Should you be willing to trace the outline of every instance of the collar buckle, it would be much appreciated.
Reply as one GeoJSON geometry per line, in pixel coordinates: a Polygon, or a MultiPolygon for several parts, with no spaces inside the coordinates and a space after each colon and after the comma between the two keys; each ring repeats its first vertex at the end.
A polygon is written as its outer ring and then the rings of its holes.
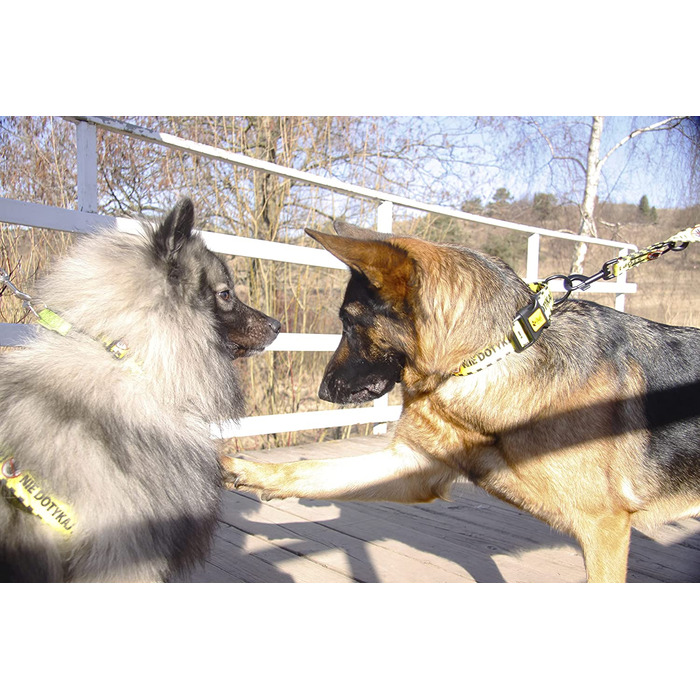
{"type": "Polygon", "coordinates": [[[512,328],[513,334],[513,344],[516,352],[521,352],[531,346],[540,336],[545,328],[549,327],[554,304],[550,288],[546,284],[535,283],[530,285],[531,289],[535,292],[535,296],[529,305],[519,310],[515,317],[512,328]]]}

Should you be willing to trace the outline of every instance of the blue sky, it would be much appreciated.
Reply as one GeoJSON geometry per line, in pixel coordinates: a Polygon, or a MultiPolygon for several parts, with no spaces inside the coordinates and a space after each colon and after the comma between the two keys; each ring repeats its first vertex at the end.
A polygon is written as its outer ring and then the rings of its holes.
{"type": "MultiPolygon", "coordinates": [[[[487,128],[479,129],[464,140],[468,145],[482,149],[480,166],[468,167],[455,164],[446,169],[444,180],[457,190],[463,182],[471,196],[479,196],[486,203],[497,188],[505,186],[516,199],[530,198],[537,192],[553,193],[563,199],[580,202],[583,190],[583,170],[569,162],[550,165],[550,155],[544,139],[535,128],[506,120],[499,133],[487,128]],[[511,157],[496,158],[500,149],[511,157]],[[521,149],[520,155],[511,155],[517,144],[521,149]]],[[[692,187],[687,139],[669,138],[666,132],[640,134],[622,146],[609,158],[603,169],[599,192],[600,201],[637,204],[643,195],[647,196],[651,205],[658,208],[688,206],[698,202],[698,189],[692,187]]],[[[543,127],[543,131],[551,140],[558,154],[575,155],[585,165],[592,117],[534,117],[543,127]]],[[[601,156],[605,155],[614,145],[635,129],[661,121],[664,117],[605,116],[601,142],[601,156]]],[[[469,117],[437,118],[449,129],[464,133],[473,127],[473,118],[469,117]]],[[[462,154],[466,160],[467,151],[462,149],[462,154]]]]}

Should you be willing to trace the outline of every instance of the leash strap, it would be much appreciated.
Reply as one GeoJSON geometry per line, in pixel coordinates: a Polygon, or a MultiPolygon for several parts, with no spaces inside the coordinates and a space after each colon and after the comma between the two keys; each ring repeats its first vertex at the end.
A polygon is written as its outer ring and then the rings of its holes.
{"type": "Polygon", "coordinates": [[[692,242],[700,242],[700,224],[682,231],[667,239],[629,255],[606,262],[602,270],[604,280],[615,278],[624,271],[649,260],[653,260],[670,251],[682,251],[692,242]]]}

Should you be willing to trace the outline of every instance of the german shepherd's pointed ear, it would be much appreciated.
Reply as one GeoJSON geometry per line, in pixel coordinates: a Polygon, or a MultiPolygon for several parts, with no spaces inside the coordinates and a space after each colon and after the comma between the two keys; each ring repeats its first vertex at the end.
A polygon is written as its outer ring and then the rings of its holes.
{"type": "Polygon", "coordinates": [[[169,265],[175,264],[179,252],[187,240],[191,237],[194,224],[194,206],[190,198],[182,198],[174,207],[153,234],[153,245],[157,256],[169,265]]]}
{"type": "MultiPolygon", "coordinates": [[[[350,227],[354,234],[360,233],[360,238],[327,234],[305,228],[305,232],[335,256],[354,270],[364,275],[373,286],[377,288],[387,301],[397,302],[405,299],[414,279],[415,266],[407,251],[391,243],[391,239],[376,232],[350,227]],[[363,236],[368,232],[374,235],[369,238],[363,236]]],[[[344,224],[335,229],[346,233],[348,225],[344,224]]]]}
{"type": "Polygon", "coordinates": [[[384,234],[370,229],[358,227],[347,223],[343,221],[338,220],[333,223],[334,229],[338,235],[361,240],[386,240],[389,234],[384,234]]]}

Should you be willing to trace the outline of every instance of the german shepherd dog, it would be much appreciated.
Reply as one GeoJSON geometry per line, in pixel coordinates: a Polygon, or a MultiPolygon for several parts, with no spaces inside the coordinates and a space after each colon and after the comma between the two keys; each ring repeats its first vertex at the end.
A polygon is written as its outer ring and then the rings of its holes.
{"type": "Polygon", "coordinates": [[[26,348],[0,356],[0,487],[0,581],[161,581],[182,576],[207,553],[216,519],[223,477],[210,424],[242,416],[244,404],[232,359],[260,351],[278,335],[280,323],[243,304],[235,295],[233,281],[225,263],[206,248],[202,239],[193,231],[194,209],[191,200],[182,199],[159,225],[145,225],[142,236],[106,231],[80,239],[39,288],[38,298],[66,324],[55,331],[40,329],[39,337],[26,348]]]}
{"type": "Polygon", "coordinates": [[[454,374],[463,362],[510,334],[516,312],[533,300],[533,292],[504,261],[457,245],[436,244],[408,237],[390,237],[337,222],[336,236],[313,231],[306,232],[351,268],[351,275],[340,312],[343,337],[327,368],[318,394],[336,403],[362,403],[387,393],[399,380],[403,385],[403,410],[389,448],[364,457],[263,465],[235,458],[224,458],[229,487],[261,493],[265,499],[292,497],[419,502],[446,497],[453,481],[462,476],[499,498],[576,537],[582,548],[589,582],[625,582],[631,525],[647,526],[700,513],[700,330],[661,325],[583,300],[567,300],[557,305],[549,326],[534,344],[466,377],[454,374]]]}

